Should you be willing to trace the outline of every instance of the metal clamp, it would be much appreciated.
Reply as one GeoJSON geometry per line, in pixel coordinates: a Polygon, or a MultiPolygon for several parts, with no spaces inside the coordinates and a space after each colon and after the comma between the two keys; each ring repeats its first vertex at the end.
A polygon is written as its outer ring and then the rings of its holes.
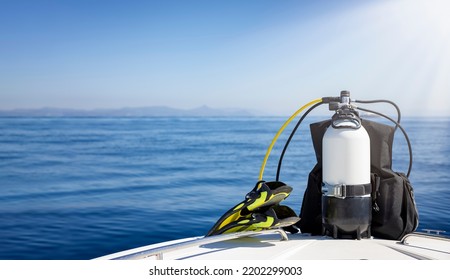
{"type": "Polygon", "coordinates": [[[325,183],[322,183],[322,193],[327,196],[333,196],[339,198],[345,198],[346,196],[346,191],[345,184],[339,184],[333,185],[325,183]]]}

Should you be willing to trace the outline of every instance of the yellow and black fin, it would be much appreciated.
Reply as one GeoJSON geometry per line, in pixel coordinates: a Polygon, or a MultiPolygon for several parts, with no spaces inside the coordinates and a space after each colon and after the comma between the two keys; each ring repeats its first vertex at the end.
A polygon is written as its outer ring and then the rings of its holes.
{"type": "Polygon", "coordinates": [[[291,194],[292,188],[283,183],[278,181],[270,182],[259,181],[251,192],[246,195],[245,200],[241,202],[226,212],[215,224],[208,232],[205,236],[216,235],[225,232],[224,228],[229,224],[239,221],[243,221],[249,218],[255,212],[261,212],[261,210],[279,203],[291,194]]]}

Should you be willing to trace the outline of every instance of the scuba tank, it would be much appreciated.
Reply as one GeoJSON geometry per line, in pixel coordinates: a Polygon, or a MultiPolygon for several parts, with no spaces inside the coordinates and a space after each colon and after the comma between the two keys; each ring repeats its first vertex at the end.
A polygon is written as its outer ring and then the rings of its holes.
{"type": "Polygon", "coordinates": [[[329,106],[335,113],[332,118],[331,124],[326,130],[322,140],[322,217],[323,233],[338,238],[355,237],[359,239],[363,237],[370,237],[370,227],[372,215],[371,182],[370,140],[368,133],[362,125],[359,116],[350,103],[350,95],[348,91],[341,91],[340,102],[331,102],[329,106]]]}

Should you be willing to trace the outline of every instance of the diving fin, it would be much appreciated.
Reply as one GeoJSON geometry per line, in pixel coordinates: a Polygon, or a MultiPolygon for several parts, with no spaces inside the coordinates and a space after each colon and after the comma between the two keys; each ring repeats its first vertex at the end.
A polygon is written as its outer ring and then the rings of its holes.
{"type": "Polygon", "coordinates": [[[292,209],[287,206],[276,205],[276,206],[267,208],[261,212],[255,212],[248,215],[230,223],[224,226],[219,230],[215,232],[212,235],[224,234],[236,232],[247,231],[259,231],[269,229],[283,228],[289,227],[298,222],[299,218],[292,209]],[[283,217],[287,212],[292,213],[293,216],[283,217]],[[276,215],[280,213],[280,216],[276,215]],[[279,212],[283,211],[284,213],[279,212]]]}
{"type": "MultiPolygon", "coordinates": [[[[222,229],[227,225],[236,221],[242,221],[251,218],[252,212],[256,211],[259,209],[276,205],[289,196],[292,190],[292,187],[288,186],[282,182],[278,181],[268,182],[258,181],[253,190],[246,195],[245,200],[235,206],[226,212],[215,224],[208,232],[205,236],[220,234],[225,231],[222,229]]],[[[252,220],[260,220],[260,217],[251,219],[252,220]]]]}
{"type": "Polygon", "coordinates": [[[246,199],[252,199],[255,201],[247,206],[249,211],[254,211],[261,208],[277,204],[284,200],[289,196],[292,190],[292,187],[288,186],[282,182],[278,181],[267,182],[260,181],[256,185],[252,191],[246,195],[246,199]]]}
{"type": "Polygon", "coordinates": [[[300,221],[300,217],[296,214],[294,210],[287,206],[278,204],[278,205],[273,206],[273,208],[277,216],[280,221],[277,225],[277,227],[278,227],[293,234],[298,232],[299,234],[300,230],[295,224],[300,221]]]}

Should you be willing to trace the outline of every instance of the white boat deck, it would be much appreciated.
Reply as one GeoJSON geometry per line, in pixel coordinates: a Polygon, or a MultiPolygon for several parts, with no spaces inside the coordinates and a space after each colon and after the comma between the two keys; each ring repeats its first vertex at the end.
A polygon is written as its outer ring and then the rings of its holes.
{"type": "Polygon", "coordinates": [[[312,260],[367,260],[384,260],[443,259],[450,260],[450,239],[442,236],[415,233],[405,236],[402,241],[378,239],[373,238],[360,240],[338,239],[322,236],[312,236],[305,234],[286,234],[281,230],[270,230],[262,232],[248,232],[208,237],[200,237],[176,240],[142,247],[105,256],[97,259],[149,259],[180,260],[186,259],[193,260],[312,260]]]}

